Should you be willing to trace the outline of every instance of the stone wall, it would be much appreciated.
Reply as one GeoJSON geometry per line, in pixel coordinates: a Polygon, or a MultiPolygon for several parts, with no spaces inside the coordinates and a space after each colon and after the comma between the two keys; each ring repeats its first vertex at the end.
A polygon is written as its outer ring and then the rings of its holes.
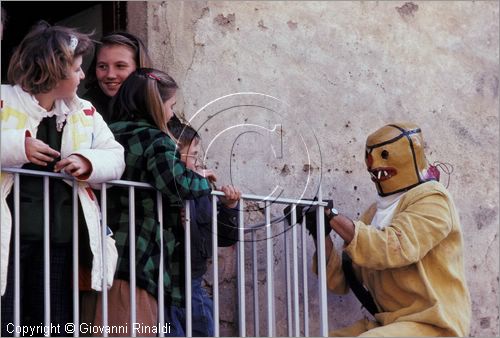
{"type": "MultiPolygon", "coordinates": [[[[220,185],[234,183],[245,192],[259,195],[280,194],[287,197],[314,196],[321,180],[323,197],[332,199],[340,211],[355,219],[374,199],[376,193],[364,166],[364,142],[367,135],[388,122],[412,120],[422,127],[429,160],[451,163],[454,170],[450,177],[443,175],[443,183],[448,184],[460,213],[465,243],[465,262],[473,306],[472,336],[493,336],[499,334],[498,284],[499,280],[499,188],[499,122],[498,118],[499,68],[499,3],[495,1],[465,2],[274,2],[174,1],[129,3],[129,29],[141,35],[147,43],[157,67],[170,73],[180,84],[177,111],[200,129],[206,150],[208,164],[218,170],[220,185]],[[248,92],[265,94],[235,94],[248,92]]],[[[236,312],[235,265],[236,250],[231,248],[221,250],[221,334],[237,335],[236,312]]],[[[287,335],[286,313],[283,236],[277,235],[274,245],[277,335],[287,335]]],[[[362,316],[359,304],[352,295],[342,297],[328,294],[330,329],[346,326],[362,316]]],[[[309,289],[311,335],[318,335],[317,278],[311,273],[308,277],[309,289]]],[[[264,317],[266,308],[265,298],[266,268],[265,259],[259,257],[259,281],[264,317]]],[[[262,203],[254,203],[255,211],[247,213],[246,220],[255,223],[263,220],[262,203]]],[[[248,334],[253,334],[252,295],[247,293],[248,334]]],[[[251,244],[247,244],[247,277],[250,272],[251,244]]],[[[271,217],[279,216],[282,207],[273,205],[271,217]]],[[[266,318],[261,318],[261,335],[266,333],[266,318]]],[[[265,255],[265,244],[258,242],[258,252],[265,255]]],[[[282,231],[282,224],[272,227],[276,235],[282,231]]],[[[313,252],[313,242],[308,241],[309,260],[313,252]]]]}

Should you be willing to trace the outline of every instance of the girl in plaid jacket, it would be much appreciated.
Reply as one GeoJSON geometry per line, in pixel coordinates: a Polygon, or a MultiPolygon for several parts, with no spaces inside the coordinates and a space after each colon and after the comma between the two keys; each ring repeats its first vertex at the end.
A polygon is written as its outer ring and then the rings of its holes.
{"type": "MultiPolygon", "coordinates": [[[[181,303],[182,299],[180,263],[175,261],[173,253],[182,229],[180,222],[169,222],[169,207],[181,204],[186,199],[190,199],[210,194],[211,190],[208,179],[214,175],[208,170],[201,175],[186,168],[185,164],[181,162],[175,139],[169,130],[167,124],[172,117],[176,98],[177,83],[166,73],[150,68],[139,68],[128,77],[113,100],[110,128],[118,141],[124,146],[126,167],[122,179],[149,183],[162,193],[164,221],[162,229],[158,221],[156,191],[136,188],[135,203],[135,238],[129,237],[129,194],[127,189],[114,187],[110,197],[111,208],[109,216],[115,223],[110,225],[114,231],[119,257],[115,281],[109,295],[109,308],[108,325],[127,325],[130,321],[130,272],[129,249],[130,241],[135,241],[136,245],[135,255],[136,281],[137,322],[153,328],[157,324],[157,307],[158,287],[164,287],[166,303],[181,303]],[[163,235],[165,268],[163,277],[164,285],[158,285],[160,257],[160,239],[163,235]]],[[[101,323],[101,305],[98,299],[96,324],[101,323]]],[[[135,332],[140,335],[157,334],[154,332],[135,332]]]]}

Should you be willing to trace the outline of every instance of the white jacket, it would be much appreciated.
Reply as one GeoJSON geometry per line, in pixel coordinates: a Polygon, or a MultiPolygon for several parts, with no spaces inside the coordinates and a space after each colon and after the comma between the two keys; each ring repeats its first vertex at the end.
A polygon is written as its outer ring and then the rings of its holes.
{"type": "MultiPolygon", "coordinates": [[[[111,180],[120,179],[125,167],[123,147],[115,140],[113,135],[99,113],[95,109],[90,102],[75,97],[71,100],[58,100],[55,104],[58,125],[66,120],[66,124],[63,130],[60,153],[62,159],[72,154],[79,154],[89,160],[92,166],[92,174],[84,181],[65,180],[71,187],[75,181],[78,185],[78,194],[88,229],[91,250],[93,255],[92,270],[92,288],[101,291],[103,276],[103,256],[101,252],[101,216],[98,202],[90,186],[100,188],[97,184],[111,180]]],[[[18,86],[2,85],[0,94],[3,102],[3,107],[1,111],[1,146],[0,159],[2,167],[20,167],[29,162],[25,149],[25,138],[28,130],[32,137],[36,137],[39,124],[43,117],[47,116],[46,110],[39,106],[37,100],[18,86]]],[[[1,234],[0,263],[1,295],[5,293],[12,222],[12,217],[6,201],[13,185],[13,174],[1,173],[0,180],[1,223],[0,228],[1,234]]],[[[116,266],[117,258],[117,251],[113,240],[110,235],[106,237],[105,249],[107,285],[111,287],[116,266]]]]}

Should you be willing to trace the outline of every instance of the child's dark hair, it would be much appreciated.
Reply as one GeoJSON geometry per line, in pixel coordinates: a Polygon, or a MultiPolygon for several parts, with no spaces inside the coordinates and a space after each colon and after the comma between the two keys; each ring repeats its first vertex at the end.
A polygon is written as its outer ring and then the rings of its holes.
{"type": "Polygon", "coordinates": [[[197,142],[201,140],[201,138],[197,131],[189,125],[183,123],[177,118],[172,118],[168,123],[168,127],[170,131],[177,141],[178,147],[183,148],[190,145],[192,142],[197,141],[197,142]]]}
{"type": "Polygon", "coordinates": [[[122,84],[118,92],[112,100],[111,117],[111,122],[122,121],[136,121],[143,119],[156,126],[162,131],[171,135],[167,127],[167,120],[164,108],[164,103],[174,95],[178,87],[174,79],[164,72],[150,68],[139,68],[131,74],[122,84]]]}
{"type": "Polygon", "coordinates": [[[86,87],[90,87],[96,85],[97,80],[96,75],[96,70],[97,56],[99,52],[103,47],[116,46],[124,46],[130,48],[134,54],[134,59],[137,68],[141,68],[152,67],[152,62],[150,58],[146,47],[140,38],[130,33],[121,31],[117,31],[103,36],[97,44],[93,60],[88,70],[87,85],[86,87]]]}
{"type": "Polygon", "coordinates": [[[8,69],[8,79],[10,83],[20,85],[23,89],[31,94],[45,93],[50,91],[55,88],[58,82],[67,78],[69,70],[74,61],[75,57],[84,55],[93,51],[93,44],[88,34],[79,33],[75,29],[59,26],[52,26],[44,21],[40,21],[31,30],[21,42],[15,51],[10,61],[8,69]]]}

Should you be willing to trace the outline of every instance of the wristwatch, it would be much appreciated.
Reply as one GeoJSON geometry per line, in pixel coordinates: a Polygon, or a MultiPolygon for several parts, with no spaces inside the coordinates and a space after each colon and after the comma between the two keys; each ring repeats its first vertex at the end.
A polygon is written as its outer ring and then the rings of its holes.
{"type": "Polygon", "coordinates": [[[339,215],[339,213],[337,209],[333,208],[331,208],[330,211],[331,212],[327,215],[326,216],[329,223],[334,217],[335,217],[339,215]]]}

